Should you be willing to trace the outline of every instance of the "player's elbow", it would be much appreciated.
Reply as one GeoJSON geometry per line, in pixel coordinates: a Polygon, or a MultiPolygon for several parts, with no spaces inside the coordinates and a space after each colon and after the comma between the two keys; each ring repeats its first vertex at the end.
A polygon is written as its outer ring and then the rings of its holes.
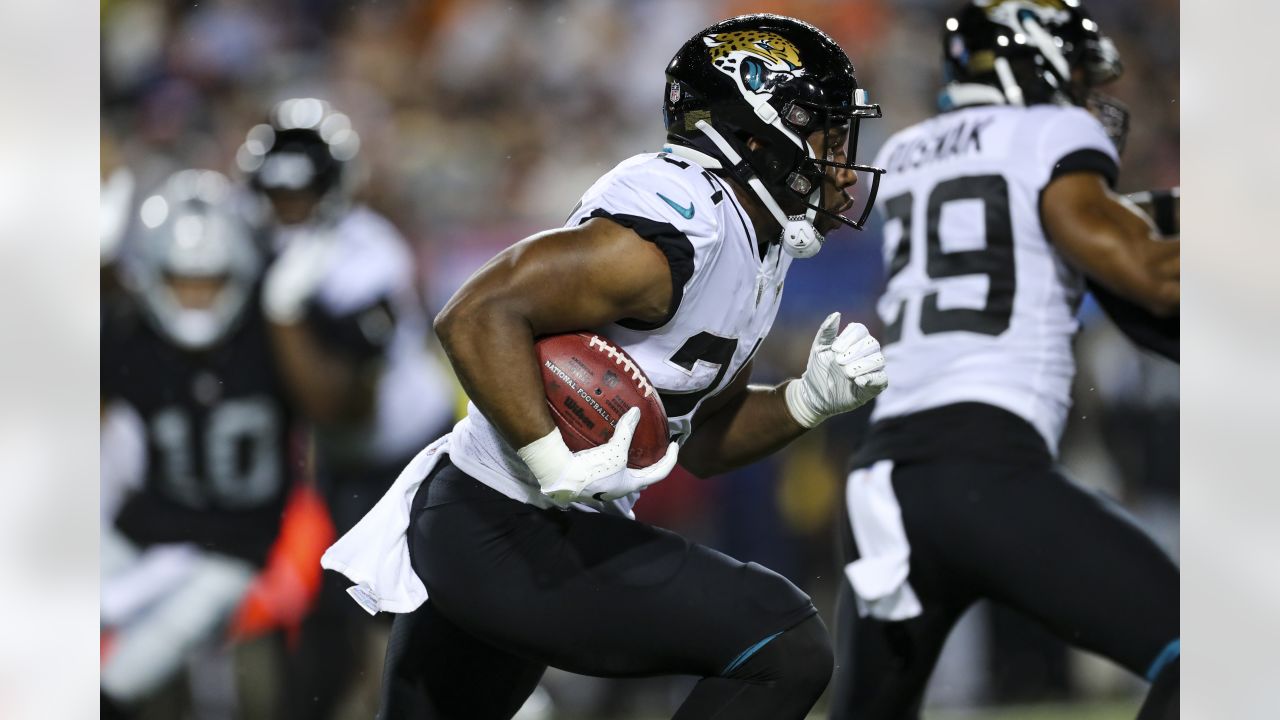
{"type": "Polygon", "coordinates": [[[692,475],[700,479],[708,479],[718,474],[717,470],[712,464],[707,462],[701,458],[699,453],[682,453],[679,464],[683,469],[692,475]]]}
{"type": "Polygon", "coordinates": [[[1180,309],[1180,283],[1176,281],[1158,281],[1154,285],[1144,302],[1147,310],[1157,317],[1164,318],[1172,317],[1178,314],[1180,309]]]}
{"type": "Polygon", "coordinates": [[[1153,315],[1162,318],[1173,316],[1179,312],[1180,300],[1180,282],[1177,256],[1166,257],[1162,250],[1153,242],[1145,240],[1141,242],[1117,243],[1106,250],[1095,252],[1092,267],[1087,268],[1087,274],[1119,295],[1140,306],[1153,315]]]}
{"type": "Polygon", "coordinates": [[[705,435],[702,439],[695,433],[682,445],[679,464],[685,471],[700,479],[708,479],[726,472],[731,468],[724,463],[720,455],[705,442],[705,435]]]}
{"type": "Polygon", "coordinates": [[[434,332],[444,350],[452,356],[462,340],[482,322],[483,314],[482,310],[474,300],[463,296],[455,296],[436,316],[433,321],[434,332]]]}
{"type": "Polygon", "coordinates": [[[1178,314],[1180,306],[1180,278],[1178,258],[1176,254],[1170,255],[1165,248],[1153,245],[1155,250],[1137,262],[1134,274],[1137,279],[1135,283],[1137,299],[1149,312],[1158,317],[1167,318],[1178,314]]]}
{"type": "Polygon", "coordinates": [[[433,318],[433,331],[440,344],[447,350],[453,339],[458,323],[458,314],[456,304],[450,303],[433,318]]]}

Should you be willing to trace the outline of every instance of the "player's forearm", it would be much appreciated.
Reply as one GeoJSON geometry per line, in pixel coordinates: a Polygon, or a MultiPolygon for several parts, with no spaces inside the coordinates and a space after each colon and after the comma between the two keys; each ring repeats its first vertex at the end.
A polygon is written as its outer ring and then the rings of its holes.
{"type": "Polygon", "coordinates": [[[304,323],[284,324],[270,323],[271,335],[281,373],[290,393],[303,413],[315,422],[325,424],[356,420],[365,417],[372,407],[373,385],[362,374],[358,365],[335,355],[317,342],[304,323]]]}
{"type": "Polygon", "coordinates": [[[1155,223],[1132,201],[1109,190],[1101,176],[1089,173],[1077,173],[1063,176],[1053,181],[1043,192],[1040,206],[1045,230],[1068,263],[1116,295],[1140,306],[1156,316],[1167,317],[1177,313],[1180,300],[1180,243],[1176,240],[1161,239],[1155,223]]]}
{"type": "Polygon", "coordinates": [[[708,477],[749,464],[777,451],[807,431],[790,415],[785,400],[785,382],[775,387],[750,386],[736,398],[707,418],[695,430],[681,450],[681,464],[690,472],[700,477],[708,477]]]}
{"type": "Polygon", "coordinates": [[[458,379],[468,397],[514,448],[520,448],[549,434],[555,427],[547,407],[534,346],[534,336],[528,321],[517,313],[493,304],[479,305],[462,301],[452,301],[435,319],[435,331],[458,379]]]}
{"type": "Polygon", "coordinates": [[[1098,282],[1119,295],[1139,304],[1157,317],[1167,317],[1177,313],[1180,305],[1180,242],[1176,240],[1158,240],[1153,237],[1142,237],[1116,243],[1112,256],[1100,262],[1094,262],[1092,271],[1086,271],[1098,282]]]}

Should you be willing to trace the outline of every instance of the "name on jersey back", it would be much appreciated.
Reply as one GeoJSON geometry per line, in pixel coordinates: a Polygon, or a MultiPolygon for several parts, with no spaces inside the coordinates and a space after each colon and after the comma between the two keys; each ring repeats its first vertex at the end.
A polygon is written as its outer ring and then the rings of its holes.
{"type": "Polygon", "coordinates": [[[891,151],[885,166],[890,173],[916,169],[926,164],[982,151],[981,140],[982,131],[995,121],[993,117],[967,119],[947,127],[935,136],[916,137],[900,144],[891,151]]]}

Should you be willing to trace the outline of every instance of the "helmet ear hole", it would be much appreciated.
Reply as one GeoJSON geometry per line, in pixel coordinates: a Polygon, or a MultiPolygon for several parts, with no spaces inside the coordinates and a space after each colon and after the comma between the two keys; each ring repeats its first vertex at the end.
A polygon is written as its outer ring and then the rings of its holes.
{"type": "Polygon", "coordinates": [[[811,181],[803,175],[797,172],[793,172],[788,179],[788,185],[793,191],[802,195],[807,195],[813,190],[813,185],[811,181]]]}
{"type": "Polygon", "coordinates": [[[802,134],[807,134],[816,123],[815,113],[800,105],[793,102],[788,104],[784,109],[784,119],[789,125],[797,130],[802,134]]]}

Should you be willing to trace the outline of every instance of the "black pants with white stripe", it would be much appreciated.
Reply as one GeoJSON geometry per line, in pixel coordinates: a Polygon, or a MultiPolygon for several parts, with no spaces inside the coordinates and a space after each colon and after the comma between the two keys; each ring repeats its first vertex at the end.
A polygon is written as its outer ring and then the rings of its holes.
{"type": "Polygon", "coordinates": [[[665,530],[614,515],[541,509],[507,498],[460,471],[445,458],[422,485],[413,502],[409,531],[412,563],[431,598],[415,612],[395,617],[383,674],[381,720],[425,719],[500,720],[512,717],[533,690],[547,665],[602,678],[683,674],[703,677],[674,717],[779,720],[804,718],[830,680],[832,651],[827,632],[808,597],[783,577],[753,563],[745,564],[665,530]]]}
{"type": "MultiPolygon", "coordinates": [[[[859,616],[849,582],[843,582],[837,621],[837,664],[831,715],[832,720],[897,720],[918,718],[925,687],[948,634],[962,614],[980,598],[1010,607],[1037,621],[1066,642],[1107,657],[1136,674],[1157,681],[1140,718],[1176,717],[1179,620],[1179,571],[1171,559],[1112,502],[1073,483],[1056,471],[1039,435],[1019,417],[985,404],[963,403],[878,423],[852,466],[861,469],[882,460],[893,460],[891,482],[910,549],[909,583],[923,608],[921,615],[897,622],[859,616]]],[[[860,558],[845,508],[843,552],[846,564],[860,558]]]]}

